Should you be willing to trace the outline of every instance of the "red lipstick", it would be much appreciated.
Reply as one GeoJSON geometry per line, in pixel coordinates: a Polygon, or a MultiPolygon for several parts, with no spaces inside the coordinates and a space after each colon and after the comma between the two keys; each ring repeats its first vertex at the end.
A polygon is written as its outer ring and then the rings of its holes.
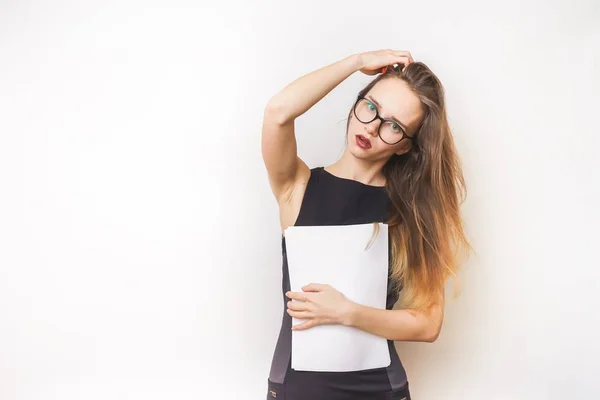
{"type": "Polygon", "coordinates": [[[371,144],[370,140],[366,137],[362,135],[356,135],[356,142],[359,147],[365,150],[369,149],[371,148],[371,144]]]}

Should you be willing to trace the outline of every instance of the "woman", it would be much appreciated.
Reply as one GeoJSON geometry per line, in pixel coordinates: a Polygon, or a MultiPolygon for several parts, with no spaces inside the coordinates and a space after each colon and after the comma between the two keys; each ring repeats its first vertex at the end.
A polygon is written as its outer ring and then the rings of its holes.
{"type": "Polygon", "coordinates": [[[443,321],[444,287],[447,279],[456,272],[458,265],[457,250],[469,247],[461,222],[460,205],[464,191],[464,181],[446,115],[443,88],[439,80],[423,63],[415,62],[408,51],[380,50],[353,55],[303,76],[290,84],[270,100],[265,110],[262,135],[262,153],[272,191],[278,203],[282,232],[291,225],[336,225],[384,222],[388,224],[391,251],[389,283],[386,310],[376,309],[354,303],[325,282],[309,283],[299,292],[290,292],[285,242],[282,236],[284,301],[287,305],[269,376],[267,399],[290,400],[410,399],[407,376],[394,347],[394,341],[434,342],[438,336],[443,321]],[[348,372],[324,372],[296,371],[291,368],[291,329],[304,330],[322,324],[340,324],[356,328],[387,339],[392,364],[385,368],[348,372]],[[360,92],[349,112],[346,136],[347,145],[341,158],[330,166],[310,169],[297,155],[294,121],[357,70],[377,77],[360,92]],[[292,317],[304,320],[292,328],[292,317]],[[391,309],[400,298],[402,307],[391,309]]]}

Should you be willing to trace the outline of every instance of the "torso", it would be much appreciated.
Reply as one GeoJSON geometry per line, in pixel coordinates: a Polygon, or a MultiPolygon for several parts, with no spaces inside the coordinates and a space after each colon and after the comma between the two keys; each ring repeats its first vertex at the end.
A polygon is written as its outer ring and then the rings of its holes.
{"type": "MultiPolygon", "coordinates": [[[[392,399],[407,392],[407,381],[404,369],[399,359],[392,341],[387,341],[392,363],[389,367],[371,370],[342,373],[332,373],[297,371],[291,369],[291,318],[284,308],[283,317],[279,338],[273,357],[269,379],[269,390],[285,394],[276,398],[285,400],[324,399],[392,399]]],[[[310,170],[304,182],[299,182],[290,193],[286,201],[280,201],[280,216],[282,232],[289,226],[341,225],[377,222],[386,222],[391,204],[385,187],[371,186],[352,180],[338,177],[320,167],[310,170]]],[[[283,276],[282,283],[283,294],[290,289],[285,240],[282,235],[283,276]]],[[[390,281],[386,308],[391,310],[398,297],[390,281]]],[[[284,306],[287,299],[283,296],[284,306]]]]}

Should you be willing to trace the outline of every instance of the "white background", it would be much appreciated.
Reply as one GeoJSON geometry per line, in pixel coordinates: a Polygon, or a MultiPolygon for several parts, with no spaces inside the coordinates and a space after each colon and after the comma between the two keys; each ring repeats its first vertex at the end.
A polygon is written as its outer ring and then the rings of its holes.
{"type": "MultiPolygon", "coordinates": [[[[599,293],[600,265],[598,259],[600,186],[598,113],[600,82],[600,7],[596,1],[411,2],[317,1],[52,1],[3,0],[0,4],[0,400],[142,399],[262,399],[282,315],[280,235],[276,205],[270,193],[260,153],[261,114],[268,99],[293,79],[353,53],[384,48],[407,50],[435,71],[446,87],[450,121],[463,162],[469,193],[464,209],[467,232],[477,252],[463,268],[463,295],[448,304],[443,333],[435,343],[398,343],[415,399],[596,399],[600,397],[599,293]]],[[[345,118],[356,92],[371,79],[357,72],[296,122],[300,154],[311,167],[333,163],[342,152],[345,118]]]]}

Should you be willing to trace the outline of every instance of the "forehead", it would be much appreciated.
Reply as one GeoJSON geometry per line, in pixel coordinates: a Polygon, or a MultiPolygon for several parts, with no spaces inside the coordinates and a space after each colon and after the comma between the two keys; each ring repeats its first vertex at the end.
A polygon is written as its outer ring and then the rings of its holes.
{"type": "Polygon", "coordinates": [[[411,129],[418,126],[422,113],[421,103],[418,97],[403,80],[395,78],[386,78],[378,82],[366,95],[367,98],[371,98],[379,104],[379,113],[385,118],[390,118],[394,117],[411,129]]]}

